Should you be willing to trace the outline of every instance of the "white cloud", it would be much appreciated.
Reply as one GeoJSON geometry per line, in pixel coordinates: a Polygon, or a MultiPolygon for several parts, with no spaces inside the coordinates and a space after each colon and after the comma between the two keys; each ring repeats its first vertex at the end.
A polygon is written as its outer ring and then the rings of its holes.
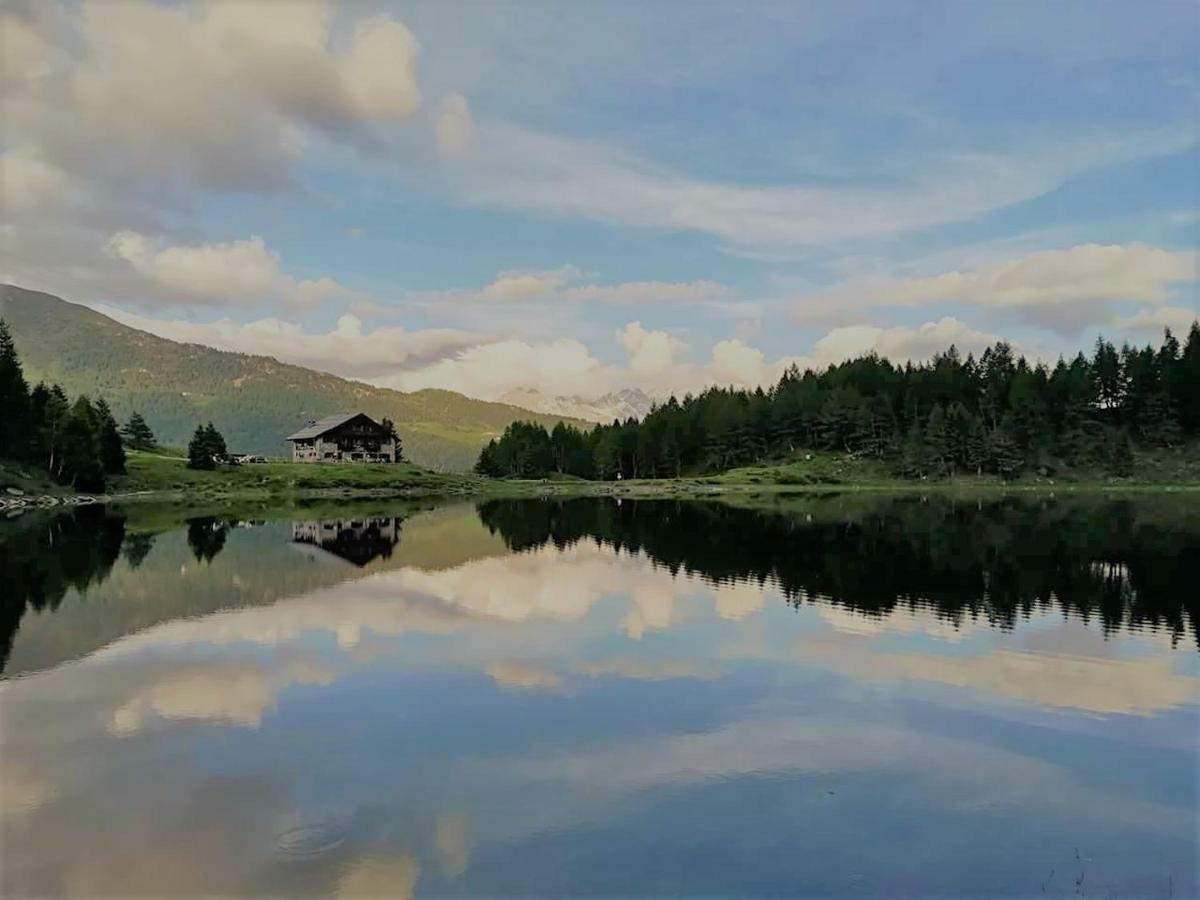
{"type": "Polygon", "coordinates": [[[393,373],[400,367],[425,365],[488,339],[484,336],[450,329],[407,330],[394,326],[381,326],[365,332],[359,317],[347,314],[339,318],[335,329],[327,333],[309,333],[295,323],[269,318],[243,323],[225,319],[204,323],[150,318],[99,304],[97,310],[128,325],[172,340],[202,344],[236,352],[274,357],[283,361],[358,379],[379,378],[393,373]]]}
{"type": "Polygon", "coordinates": [[[766,360],[761,350],[750,346],[740,339],[735,338],[720,341],[713,347],[711,367],[717,383],[744,386],[761,384],[765,376],[766,360]]]}
{"type": "Polygon", "coordinates": [[[1074,175],[1134,159],[1160,156],[1191,146],[1195,139],[1189,126],[1113,137],[1102,135],[1024,148],[1006,155],[958,154],[932,159],[905,182],[867,186],[787,185],[752,187],[693,179],[609,145],[530,131],[499,122],[479,126],[480,144],[489,150],[474,168],[461,172],[457,185],[466,200],[477,203],[636,227],[692,230],[710,234],[735,247],[791,248],[828,245],[853,240],[886,238],[917,229],[964,220],[1051,192],[1074,175]]]}
{"type": "Polygon", "coordinates": [[[553,388],[554,392],[590,395],[604,382],[601,364],[581,341],[569,339],[530,343],[516,338],[478,345],[464,350],[452,358],[441,360],[429,366],[378,380],[381,384],[403,390],[415,390],[423,388],[443,388],[486,399],[496,399],[511,390],[524,387],[553,388]]]}
{"type": "Polygon", "coordinates": [[[1163,329],[1168,328],[1182,341],[1189,331],[1193,322],[1200,320],[1200,307],[1187,308],[1170,306],[1141,310],[1134,315],[1117,319],[1112,323],[1114,328],[1135,333],[1161,335],[1163,329]]]}
{"type": "Polygon", "coordinates": [[[169,245],[132,231],[122,231],[113,236],[109,246],[112,254],[126,263],[144,279],[151,290],[169,299],[182,299],[203,305],[236,306],[279,299],[297,306],[310,306],[326,299],[347,297],[351,292],[328,277],[297,281],[282,271],[278,254],[267,247],[261,236],[221,243],[169,245]]]}
{"type": "Polygon", "coordinates": [[[333,31],[333,5],[319,0],[281,4],[226,3],[213,0],[167,5],[140,0],[90,1],[52,16],[5,17],[5,50],[11,45],[16,55],[5,62],[9,94],[5,108],[7,140],[45,161],[127,191],[137,189],[151,196],[162,187],[193,185],[234,190],[276,187],[285,182],[309,135],[318,132],[333,141],[366,141],[368,129],[410,118],[422,103],[416,75],[419,46],[404,24],[384,15],[356,21],[345,43],[333,31]]]}
{"type": "Polygon", "coordinates": [[[628,324],[616,332],[617,340],[628,354],[628,365],[632,374],[641,378],[653,377],[670,369],[679,353],[686,351],[686,344],[663,331],[649,331],[644,328],[639,320],[628,324]]]}
{"type": "Polygon", "coordinates": [[[872,352],[896,362],[927,360],[938,352],[944,351],[953,343],[962,354],[972,353],[979,354],[985,348],[1002,339],[998,336],[979,331],[952,317],[945,317],[935,322],[927,322],[915,327],[900,326],[887,328],[866,324],[843,326],[832,329],[814,344],[810,364],[823,367],[872,352]]]}
{"type": "Polygon", "coordinates": [[[823,295],[821,299],[865,306],[918,306],[953,301],[1000,307],[1019,307],[1107,300],[1162,302],[1171,283],[1194,281],[1199,277],[1196,253],[1171,251],[1142,244],[1108,245],[1084,244],[1061,250],[1046,250],[964,272],[948,272],[933,276],[881,282],[846,282],[823,295]]]}
{"type": "Polygon", "coordinates": [[[473,141],[473,121],[467,98],[461,94],[455,93],[447,97],[443,102],[437,125],[438,146],[442,153],[448,156],[458,156],[464,154],[471,148],[473,141]]]}
{"type": "Polygon", "coordinates": [[[508,271],[500,273],[495,280],[483,288],[478,295],[486,301],[516,302],[533,300],[547,297],[556,289],[580,275],[579,270],[571,266],[566,266],[558,269],[534,272],[508,271]]]}
{"type": "MultiPolygon", "coordinates": [[[[415,38],[402,22],[384,14],[356,22],[349,48],[334,64],[363,118],[383,120],[403,120],[415,113],[421,104],[421,96],[416,77],[416,63],[420,48],[415,38]]],[[[272,9],[272,27],[279,14],[272,9]]]]}
{"type": "Polygon", "coordinates": [[[549,301],[568,303],[599,303],[617,306],[638,306],[648,304],[732,304],[738,301],[737,292],[727,285],[715,281],[700,279],[687,282],[645,281],[620,282],[611,284],[578,283],[585,280],[585,274],[578,266],[566,265],[555,269],[534,271],[512,270],[502,272],[490,283],[477,291],[466,289],[434,294],[439,303],[448,296],[459,302],[484,301],[518,302],[549,301]]]}
{"type": "Polygon", "coordinates": [[[35,157],[12,152],[0,154],[0,197],[6,216],[30,212],[42,211],[62,200],[70,185],[70,180],[65,172],[35,157]]]}
{"type": "Polygon", "coordinates": [[[739,337],[716,341],[703,362],[688,361],[693,347],[667,331],[646,328],[640,321],[631,321],[614,332],[615,343],[626,355],[620,362],[604,362],[584,343],[575,339],[529,340],[454,329],[407,330],[397,326],[378,326],[368,330],[356,315],[344,314],[329,333],[309,333],[297,324],[271,317],[244,323],[226,319],[209,322],[157,319],[99,304],[96,309],[128,325],[174,340],[203,344],[227,350],[264,356],[405,391],[437,387],[492,401],[521,389],[534,389],[549,396],[568,395],[591,397],[636,385],[654,397],[695,392],[713,384],[749,388],[774,385],[789,365],[822,368],[871,351],[898,361],[926,359],[954,343],[962,353],[977,353],[1001,338],[950,317],[908,328],[859,324],[834,328],[817,340],[805,355],[773,357],[739,337]]]}
{"type": "Polygon", "coordinates": [[[708,280],[697,280],[689,282],[638,281],[606,285],[581,285],[568,288],[562,292],[563,299],[574,301],[594,301],[618,305],[637,305],[655,303],[697,303],[730,301],[736,298],[736,292],[727,285],[708,280]]]}

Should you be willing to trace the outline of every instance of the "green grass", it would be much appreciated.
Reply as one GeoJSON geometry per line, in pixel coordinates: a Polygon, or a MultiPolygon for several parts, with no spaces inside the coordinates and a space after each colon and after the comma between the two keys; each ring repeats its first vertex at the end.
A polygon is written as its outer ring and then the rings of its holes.
{"type": "Polygon", "coordinates": [[[282,461],[219,467],[212,471],[187,469],[186,460],[164,449],[152,453],[132,452],[128,454],[127,474],[112,478],[110,494],[152,493],[157,494],[183,493],[190,498],[223,495],[255,495],[300,494],[312,492],[366,492],[408,494],[463,493],[477,489],[478,479],[468,476],[436,473],[410,463],[390,464],[366,464],[300,463],[282,461]]]}
{"type": "Polygon", "coordinates": [[[10,460],[0,460],[0,495],[7,495],[9,488],[30,495],[62,495],[74,493],[70,489],[52,481],[46,472],[30,465],[10,460]]]}
{"type": "MultiPolygon", "coordinates": [[[[411,463],[394,465],[273,462],[220,467],[212,471],[188,469],[181,449],[166,446],[153,452],[129,452],[127,474],[110,479],[109,496],[208,506],[231,500],[274,503],[307,497],[472,495],[504,498],[601,495],[678,498],[787,493],[871,491],[986,493],[995,491],[1194,490],[1200,487],[1200,448],[1139,452],[1134,478],[1112,478],[1099,471],[1073,470],[1051,475],[1031,472],[1010,483],[990,475],[918,481],[896,477],[887,463],[834,453],[802,453],[791,459],[737,468],[720,474],[669,479],[646,479],[593,483],[565,475],[535,480],[498,479],[434,472],[411,463]]],[[[10,486],[30,495],[73,493],[34,468],[0,460],[0,492],[10,486]]]]}

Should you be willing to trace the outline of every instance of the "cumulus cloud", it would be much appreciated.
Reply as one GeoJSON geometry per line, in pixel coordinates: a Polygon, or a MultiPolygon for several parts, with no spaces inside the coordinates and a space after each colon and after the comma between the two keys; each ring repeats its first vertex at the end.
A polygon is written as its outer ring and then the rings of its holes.
{"type": "Polygon", "coordinates": [[[692,346],[668,331],[646,328],[639,320],[630,322],[613,332],[615,344],[626,356],[618,362],[605,362],[585,343],[572,339],[532,340],[454,329],[407,330],[397,326],[366,328],[357,316],[344,314],[330,332],[312,334],[296,324],[272,317],[243,323],[227,319],[210,322],[158,319],[99,304],[96,309],[130,326],[174,340],[204,344],[237,352],[271,356],[280,360],[405,391],[440,388],[494,401],[513,391],[533,389],[550,396],[569,395],[592,397],[635,385],[655,397],[695,392],[713,384],[749,388],[773,385],[790,365],[819,369],[871,351],[898,361],[926,359],[953,344],[964,353],[981,351],[1001,338],[949,317],[915,326],[885,327],[863,324],[833,328],[816,341],[805,355],[772,357],[739,337],[715,341],[706,357],[694,362],[692,346]]]}
{"type": "Polygon", "coordinates": [[[261,236],[221,243],[169,245],[132,231],[122,231],[113,236],[108,247],[112,254],[129,265],[155,291],[168,298],[177,298],[204,305],[241,305],[279,299],[298,306],[310,306],[326,299],[349,296],[349,291],[329,277],[297,281],[282,271],[278,254],[267,247],[261,236]]]}
{"type": "Polygon", "coordinates": [[[590,395],[606,380],[599,377],[602,366],[583,342],[571,339],[531,343],[520,339],[508,339],[467,348],[454,356],[416,370],[401,372],[377,382],[401,390],[415,390],[423,388],[443,388],[486,399],[495,399],[512,390],[527,387],[545,388],[552,385],[557,392],[590,395]]]}
{"type": "Polygon", "coordinates": [[[355,21],[346,40],[339,40],[333,29],[333,6],[327,2],[290,2],[285,5],[196,1],[171,6],[140,0],[112,3],[91,1],[53,15],[7,15],[3,26],[6,54],[6,127],[9,141],[62,168],[121,183],[122,188],[190,185],[233,190],[275,188],[285,181],[309,134],[318,132],[331,140],[359,140],[372,128],[410,118],[422,104],[416,73],[419,45],[402,22],[384,15],[355,21]]]}
{"type": "Polygon", "coordinates": [[[480,290],[479,295],[485,301],[515,302],[534,300],[549,296],[553,291],[578,276],[580,271],[571,265],[552,270],[527,272],[513,270],[500,273],[495,280],[480,290]]]}
{"type": "Polygon", "coordinates": [[[1161,301],[1171,283],[1198,280],[1198,261],[1195,253],[1170,251],[1142,244],[1108,245],[1085,244],[1066,249],[1035,252],[1019,258],[965,272],[949,272],[934,276],[874,284],[845,285],[830,293],[871,306],[920,306],[946,301],[961,301],[1004,307],[1070,303],[1093,300],[1161,301]]]}
{"type": "Polygon", "coordinates": [[[467,98],[458,92],[447,97],[443,102],[437,125],[437,134],[439,150],[446,156],[458,156],[464,154],[471,148],[473,140],[473,121],[467,98]]]}
{"type": "Polygon", "coordinates": [[[674,364],[676,356],[687,349],[686,344],[663,331],[650,331],[644,328],[639,320],[628,324],[616,332],[617,340],[628,353],[628,366],[633,374],[644,378],[655,376],[667,370],[674,364]]]}
{"type": "Polygon", "coordinates": [[[963,353],[981,353],[983,349],[1001,340],[1000,336],[979,331],[952,317],[945,317],[935,322],[927,322],[915,327],[900,326],[887,328],[864,324],[837,327],[831,330],[814,344],[810,362],[817,367],[826,366],[869,353],[875,353],[897,362],[926,360],[953,344],[963,353]]]}
{"type": "Polygon", "coordinates": [[[1170,306],[1164,306],[1140,311],[1133,315],[1116,319],[1113,323],[1114,328],[1143,335],[1150,334],[1160,335],[1164,329],[1169,328],[1182,340],[1191,328],[1192,323],[1200,319],[1200,306],[1189,308],[1170,306]]]}
{"type": "Polygon", "coordinates": [[[930,276],[888,280],[849,280],[801,301],[795,312],[802,321],[831,309],[845,310],[887,307],[919,307],[945,303],[965,303],[993,310],[1016,312],[1023,318],[1048,327],[1066,330],[1110,321],[1112,302],[1133,302],[1162,305],[1175,285],[1200,280],[1200,259],[1195,252],[1173,251],[1137,243],[1124,245],[1083,244],[1064,249],[1040,251],[966,271],[952,271],[930,276]]]}
{"type": "Polygon", "coordinates": [[[309,333],[296,323],[270,318],[243,323],[227,319],[204,323],[150,318],[99,304],[97,309],[125,324],[172,340],[202,344],[236,352],[267,356],[348,377],[368,380],[392,374],[401,366],[423,366],[487,339],[483,336],[450,329],[433,329],[410,331],[394,326],[381,326],[364,331],[362,320],[351,314],[340,316],[334,329],[326,333],[309,333]]]}
{"type": "Polygon", "coordinates": [[[385,146],[394,125],[412,118],[421,106],[417,41],[402,22],[389,16],[338,17],[330,0],[292,0],[269,4],[190,0],[175,4],[138,0],[85,0],[81,3],[16,3],[0,12],[0,58],[5,134],[0,169],[5,211],[20,227],[6,228],[0,250],[4,277],[73,296],[211,304],[242,301],[236,294],[249,288],[302,306],[343,293],[334,280],[294,281],[271,274],[270,251],[251,240],[173,249],[173,227],[204,193],[269,191],[295,186],[297,163],[316,146],[345,145],[370,154],[385,146]],[[186,270],[200,277],[182,286],[177,276],[186,270]],[[232,266],[225,278],[211,268],[226,261],[232,266]]]}

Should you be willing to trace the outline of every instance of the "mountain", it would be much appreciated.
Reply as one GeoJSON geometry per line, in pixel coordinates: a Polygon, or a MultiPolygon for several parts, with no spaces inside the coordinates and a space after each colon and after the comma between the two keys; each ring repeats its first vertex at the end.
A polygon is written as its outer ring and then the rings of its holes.
{"type": "Polygon", "coordinates": [[[475,462],[479,448],[516,419],[537,421],[549,427],[564,419],[579,427],[590,427],[590,423],[534,412],[507,404],[475,400],[451,391],[429,389],[408,393],[378,387],[262,357],[222,351],[200,345],[179,343],[131,328],[88,308],[48,294],[0,284],[0,315],[10,326],[28,381],[59,382],[71,397],[81,394],[104,398],[122,422],[134,408],[143,414],[162,443],[184,445],[198,422],[211,420],[225,436],[231,452],[285,453],[284,437],[310,421],[336,412],[360,410],[376,418],[391,417],[403,437],[405,455],[414,462],[441,470],[468,470],[475,462]]]}
{"type": "Polygon", "coordinates": [[[530,409],[545,414],[586,420],[590,422],[609,424],[615,419],[625,420],[630,417],[642,419],[650,410],[654,401],[638,388],[629,388],[592,398],[576,396],[548,396],[535,389],[519,389],[508,391],[499,399],[503,402],[530,409]]]}

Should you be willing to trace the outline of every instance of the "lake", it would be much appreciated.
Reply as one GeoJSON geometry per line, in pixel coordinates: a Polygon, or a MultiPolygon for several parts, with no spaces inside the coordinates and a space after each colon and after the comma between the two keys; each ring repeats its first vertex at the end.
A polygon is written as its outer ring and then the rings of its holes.
{"type": "Polygon", "coordinates": [[[964,499],[850,494],[688,502],[600,499],[453,504],[321,504],[287,510],[239,509],[203,516],[158,508],[89,509],[4,523],[0,535],[2,889],[6,896],[629,897],[1053,896],[1184,897],[1200,893],[1197,859],[1200,708],[1200,504],[1191,496],[964,499]]]}

